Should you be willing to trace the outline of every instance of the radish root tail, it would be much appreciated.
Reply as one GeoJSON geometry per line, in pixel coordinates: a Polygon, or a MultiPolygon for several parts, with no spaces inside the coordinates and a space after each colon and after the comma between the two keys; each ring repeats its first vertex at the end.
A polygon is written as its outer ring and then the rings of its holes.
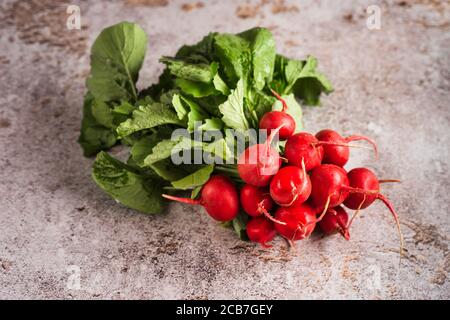
{"type": "Polygon", "coordinates": [[[283,125],[280,126],[272,130],[271,131],[264,145],[266,156],[269,156],[270,154],[270,147],[274,138],[279,132],[283,126],[283,125]]]}
{"type": "Polygon", "coordinates": [[[383,180],[378,180],[378,181],[380,184],[385,183],[401,183],[401,180],[395,179],[381,179],[383,180]]]}
{"type": "Polygon", "coordinates": [[[351,228],[350,227],[352,224],[354,220],[359,214],[361,210],[362,205],[363,205],[366,200],[366,194],[363,194],[363,199],[359,205],[357,209],[354,213],[349,222],[347,226],[347,228],[351,228]]]}
{"type": "Polygon", "coordinates": [[[374,140],[370,139],[369,137],[358,135],[353,135],[346,138],[344,139],[348,142],[354,141],[358,141],[362,140],[367,142],[372,145],[375,154],[375,158],[378,159],[378,149],[377,145],[374,140]]]}
{"type": "Polygon", "coordinates": [[[327,142],[329,141],[327,141],[318,141],[320,142],[312,143],[314,147],[315,146],[325,145],[340,146],[347,147],[365,149],[369,149],[371,150],[373,148],[364,146],[349,144],[349,143],[327,142]]]}
{"type": "Polygon", "coordinates": [[[182,203],[194,205],[201,205],[201,201],[197,199],[194,199],[177,197],[165,194],[162,194],[162,197],[167,198],[165,199],[176,201],[182,203]]]}
{"type": "Polygon", "coordinates": [[[338,219],[339,228],[338,229],[339,232],[347,241],[350,240],[350,234],[348,228],[338,219]]]}
{"type": "Polygon", "coordinates": [[[306,231],[305,229],[309,226],[313,224],[315,224],[321,221],[325,215],[328,209],[331,197],[331,195],[329,195],[326,202],[325,206],[322,212],[319,217],[315,219],[315,220],[304,225],[302,227],[304,230],[304,234],[306,231]]]}
{"type": "Polygon", "coordinates": [[[400,223],[399,218],[395,210],[390,202],[386,197],[381,194],[378,194],[377,198],[383,202],[388,208],[390,211],[396,223],[396,225],[400,240],[400,258],[402,257],[404,249],[404,242],[403,235],[401,231],[400,223]]]}
{"type": "Polygon", "coordinates": [[[347,240],[350,240],[350,234],[347,226],[337,215],[337,213],[335,209],[332,208],[328,210],[328,213],[332,214],[336,217],[338,225],[337,231],[347,240]]]}
{"type": "MultiPolygon", "coordinates": [[[[326,202],[324,209],[320,215],[319,218],[316,219],[314,223],[320,222],[322,220],[326,213],[328,209],[331,197],[331,195],[329,195],[326,202]]],[[[308,223],[311,224],[313,223],[308,223]]]]}
{"type": "Polygon", "coordinates": [[[258,211],[264,214],[265,217],[271,221],[278,224],[282,225],[286,225],[286,222],[283,222],[272,217],[269,212],[265,209],[263,205],[263,201],[261,201],[258,205],[258,211]]]}
{"type": "Polygon", "coordinates": [[[306,178],[307,174],[306,169],[304,158],[304,157],[302,157],[301,165],[302,167],[303,174],[306,178]]]}
{"type": "Polygon", "coordinates": [[[291,202],[287,204],[282,204],[284,205],[278,204],[281,206],[288,207],[292,205],[297,199],[299,195],[299,194],[296,189],[297,188],[293,189],[292,194],[293,194],[293,198],[291,202]]]}
{"type": "Polygon", "coordinates": [[[299,223],[293,234],[291,241],[294,241],[296,237],[298,231],[302,232],[301,233],[302,239],[303,239],[305,235],[305,231],[304,226],[300,223],[299,223]]]}
{"type": "Polygon", "coordinates": [[[343,186],[340,188],[342,188],[350,193],[358,193],[368,195],[377,195],[379,194],[379,190],[366,190],[364,189],[347,186],[343,186]]]}

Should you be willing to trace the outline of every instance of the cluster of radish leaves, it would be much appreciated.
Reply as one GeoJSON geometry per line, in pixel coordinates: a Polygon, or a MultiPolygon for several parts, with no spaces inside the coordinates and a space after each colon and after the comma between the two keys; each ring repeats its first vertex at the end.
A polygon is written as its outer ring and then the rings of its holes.
{"type": "MultiPolygon", "coordinates": [[[[171,140],[171,132],[177,128],[185,128],[192,132],[196,121],[202,123],[199,129],[203,131],[233,129],[244,131],[251,128],[258,128],[259,120],[265,113],[281,106],[272,95],[270,89],[276,90],[290,105],[288,111],[296,121],[298,131],[301,127],[302,114],[297,99],[308,105],[318,105],[321,92],[329,93],[333,90],[330,82],[316,70],[317,60],[312,57],[302,60],[289,59],[276,53],[275,42],[269,30],[262,28],[254,28],[238,34],[210,33],[196,44],[182,46],[174,57],[163,57],[159,60],[166,66],[157,83],[140,91],[136,85],[147,47],[147,36],[144,30],[136,24],[123,22],[104,29],[96,39],[91,50],[91,72],[86,82],[87,92],[84,99],[83,116],[79,141],[86,156],[97,156],[93,166],[93,178],[99,187],[121,204],[144,213],[153,214],[163,211],[165,201],[160,194],[180,190],[192,190],[192,197],[196,198],[202,186],[216,169],[213,165],[174,164],[171,160],[172,153],[198,148],[224,160],[233,155],[228,148],[228,137],[209,143],[183,137],[177,140],[171,140]],[[104,152],[119,143],[130,146],[130,155],[125,163],[104,152]]],[[[242,214],[228,224],[244,239],[246,215],[242,214]]]]}

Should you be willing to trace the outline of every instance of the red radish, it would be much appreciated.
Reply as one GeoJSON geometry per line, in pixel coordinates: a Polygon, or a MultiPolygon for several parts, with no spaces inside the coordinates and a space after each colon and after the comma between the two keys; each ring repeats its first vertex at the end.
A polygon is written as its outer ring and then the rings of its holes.
{"type": "Polygon", "coordinates": [[[285,148],[285,156],[288,160],[289,164],[301,167],[303,160],[307,171],[309,171],[320,165],[322,161],[323,155],[323,147],[319,143],[318,139],[314,136],[310,134],[305,132],[301,132],[294,135],[289,138],[286,143],[285,148]]]}
{"type": "Polygon", "coordinates": [[[261,210],[260,206],[264,207],[264,209],[268,211],[272,210],[274,203],[270,196],[268,189],[260,188],[247,184],[242,187],[240,194],[240,198],[241,204],[245,212],[249,215],[255,217],[263,214],[262,210],[261,210]]]}
{"type": "Polygon", "coordinates": [[[248,236],[251,241],[259,243],[264,247],[271,247],[266,243],[269,242],[275,237],[276,231],[273,222],[266,219],[262,216],[253,218],[247,223],[246,227],[246,231],[248,236]]]}
{"type": "Polygon", "coordinates": [[[316,213],[317,214],[319,214],[323,212],[323,207],[319,207],[315,205],[315,203],[313,202],[311,197],[310,196],[306,202],[305,200],[305,204],[306,204],[312,208],[316,213]]]}
{"type": "Polygon", "coordinates": [[[321,229],[325,234],[332,234],[338,231],[346,240],[350,240],[350,236],[349,231],[347,226],[348,224],[348,215],[346,211],[340,206],[328,209],[322,220],[318,223],[321,229]]]}
{"type": "Polygon", "coordinates": [[[369,142],[373,147],[377,157],[377,146],[375,142],[369,138],[364,136],[355,135],[344,138],[340,134],[335,131],[328,129],[324,129],[326,130],[322,130],[316,134],[316,138],[320,141],[319,144],[323,146],[323,158],[322,163],[329,164],[333,164],[343,167],[348,161],[350,152],[348,147],[358,147],[347,144],[352,141],[363,140],[369,142]]]}
{"type": "Polygon", "coordinates": [[[347,175],[349,182],[350,186],[364,191],[360,193],[351,193],[344,202],[345,206],[349,208],[354,210],[359,209],[364,209],[371,205],[379,196],[379,192],[380,188],[378,180],[374,173],[370,170],[366,168],[356,168],[349,171],[347,175]],[[370,194],[364,193],[365,190],[374,192],[370,194]]]}
{"type": "Polygon", "coordinates": [[[237,167],[239,175],[244,182],[251,185],[259,187],[263,187],[268,185],[273,175],[277,173],[281,165],[281,159],[278,151],[270,146],[273,139],[280,129],[272,130],[272,131],[265,143],[253,145],[247,148],[239,157],[237,167]]]}
{"type": "Polygon", "coordinates": [[[292,241],[299,240],[309,237],[313,231],[315,227],[317,221],[315,211],[309,206],[303,203],[303,204],[286,207],[279,207],[275,213],[275,219],[283,223],[275,223],[275,229],[284,237],[288,240],[292,241]]]}
{"type": "MultiPolygon", "coordinates": [[[[375,174],[370,170],[366,168],[356,168],[349,171],[347,175],[350,187],[349,190],[350,193],[344,202],[345,206],[351,209],[357,210],[366,208],[372,204],[377,199],[382,201],[387,206],[395,220],[401,243],[400,250],[401,255],[403,251],[403,236],[400,228],[400,224],[398,216],[395,210],[389,200],[385,196],[380,193],[380,189],[379,182],[375,174]]],[[[385,180],[388,181],[395,181],[393,180],[385,180]]]]}
{"type": "Polygon", "coordinates": [[[162,196],[167,199],[189,204],[198,205],[202,205],[213,219],[220,221],[229,221],[235,218],[239,211],[239,197],[235,186],[231,180],[227,177],[222,175],[213,175],[204,185],[201,191],[200,198],[198,199],[182,198],[164,194],[162,196]]]}
{"type": "Polygon", "coordinates": [[[311,176],[312,189],[311,194],[312,200],[315,206],[319,208],[335,207],[342,203],[348,195],[349,183],[346,172],[344,169],[338,166],[330,164],[323,164],[313,170],[311,176]]]}
{"type": "Polygon", "coordinates": [[[300,204],[306,201],[310,195],[312,187],[310,179],[306,172],[304,164],[303,166],[303,170],[295,166],[287,166],[280,169],[270,182],[270,195],[277,204],[281,206],[290,206],[294,204],[300,204]]]}
{"type": "Polygon", "coordinates": [[[294,134],[296,125],[294,119],[286,111],[288,107],[284,99],[282,99],[280,95],[273,90],[271,90],[275,97],[281,102],[283,106],[282,111],[271,111],[264,114],[259,123],[259,128],[268,130],[269,135],[273,129],[280,128],[279,135],[279,140],[285,140],[294,134]]]}

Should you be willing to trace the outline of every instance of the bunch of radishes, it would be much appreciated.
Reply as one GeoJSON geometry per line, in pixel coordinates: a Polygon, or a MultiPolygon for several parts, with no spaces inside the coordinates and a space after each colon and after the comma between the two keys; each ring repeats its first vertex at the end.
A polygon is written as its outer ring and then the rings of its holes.
{"type": "Polygon", "coordinates": [[[238,174],[245,184],[239,190],[229,177],[220,174],[212,176],[202,188],[199,199],[188,199],[164,195],[166,198],[186,203],[203,205],[211,217],[219,221],[230,221],[236,217],[241,207],[250,217],[245,230],[250,240],[261,244],[266,248],[277,232],[291,244],[295,241],[310,237],[317,223],[325,234],[341,233],[346,240],[350,238],[349,229],[353,219],[361,209],[366,208],[378,199],[384,202],[394,217],[400,237],[400,254],[403,247],[403,240],[398,217],[392,205],[380,192],[380,183],[398,180],[378,180],[375,174],[367,168],[356,168],[347,172],[343,167],[348,161],[352,141],[365,140],[373,146],[376,156],[377,152],[376,144],[367,137],[354,135],[345,138],[333,130],[322,130],[315,135],[305,132],[295,133],[295,120],[286,112],[287,106],[284,100],[274,91],[274,95],[283,103],[283,110],[267,112],[261,119],[259,125],[260,129],[267,129],[269,136],[266,142],[248,147],[240,156],[237,166],[238,174]],[[282,155],[270,144],[277,133],[280,140],[287,140],[282,155]],[[351,220],[342,205],[350,209],[356,210],[351,220]]]}

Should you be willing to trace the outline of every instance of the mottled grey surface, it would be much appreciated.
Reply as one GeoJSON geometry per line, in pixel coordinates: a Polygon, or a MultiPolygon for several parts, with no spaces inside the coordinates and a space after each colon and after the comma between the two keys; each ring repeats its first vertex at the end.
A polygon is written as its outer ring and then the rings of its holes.
{"type": "MultiPolygon", "coordinates": [[[[318,299],[337,298],[372,299],[387,298],[450,299],[449,207],[450,43],[449,6],[439,1],[376,1],[382,9],[381,30],[367,30],[365,8],[373,1],[289,1],[287,13],[270,3],[256,9],[256,14],[245,19],[236,16],[239,1],[204,1],[204,6],[188,11],[182,9],[182,1],[129,0],[125,1],[72,1],[81,5],[83,30],[65,30],[65,2],[46,1],[2,1],[0,19],[0,146],[0,298],[151,298],[233,298],[309,298],[318,299]],[[398,240],[392,219],[385,207],[378,203],[365,211],[352,230],[352,240],[347,242],[338,236],[322,239],[319,234],[297,244],[296,251],[289,251],[284,241],[277,239],[272,250],[263,250],[256,245],[240,242],[231,231],[219,227],[199,209],[174,203],[166,215],[148,217],[119,206],[95,186],[90,177],[91,159],[84,159],[77,143],[85,78],[89,70],[89,47],[102,28],[122,20],[137,21],[149,34],[149,48],[139,83],[141,88],[155,81],[163,66],[156,61],[160,56],[173,54],[180,45],[196,41],[210,31],[237,32],[256,25],[270,27],[274,32],[279,52],[299,59],[310,53],[319,58],[321,68],[333,81],[337,91],[324,99],[322,108],[305,108],[305,128],[311,131],[331,127],[346,134],[360,133],[372,136],[379,144],[381,155],[377,162],[366,150],[354,150],[348,167],[367,165],[384,178],[400,178],[403,183],[383,185],[383,191],[391,198],[401,217],[408,252],[399,269],[398,240]],[[80,289],[75,285],[78,269],[80,273],[80,289]]],[[[242,17],[249,14],[241,8],[238,12],[242,17]]]]}

